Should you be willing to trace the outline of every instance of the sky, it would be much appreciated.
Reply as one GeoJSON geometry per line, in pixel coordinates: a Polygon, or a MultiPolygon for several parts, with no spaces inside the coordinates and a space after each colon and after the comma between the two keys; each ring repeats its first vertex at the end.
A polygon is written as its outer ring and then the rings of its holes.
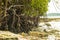
{"type": "Polygon", "coordinates": [[[48,5],[48,9],[47,13],[60,13],[60,0],[51,0],[48,5]]]}

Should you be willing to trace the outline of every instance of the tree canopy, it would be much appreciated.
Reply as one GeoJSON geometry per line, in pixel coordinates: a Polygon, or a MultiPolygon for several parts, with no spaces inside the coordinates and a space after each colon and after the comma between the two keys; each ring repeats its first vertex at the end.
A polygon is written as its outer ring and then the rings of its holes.
{"type": "Polygon", "coordinates": [[[45,15],[45,14],[48,9],[48,0],[0,0],[0,27],[1,25],[0,29],[5,30],[10,30],[8,31],[17,32],[15,31],[20,32],[26,32],[30,31],[33,27],[34,26],[38,25],[38,22],[39,16],[45,15]],[[31,16],[32,16],[32,17],[31,18],[31,16]]]}
{"type": "Polygon", "coordinates": [[[40,16],[45,15],[45,14],[48,9],[48,0],[31,0],[27,3],[28,2],[24,3],[25,8],[24,11],[24,12],[26,15],[35,16],[40,16]]]}

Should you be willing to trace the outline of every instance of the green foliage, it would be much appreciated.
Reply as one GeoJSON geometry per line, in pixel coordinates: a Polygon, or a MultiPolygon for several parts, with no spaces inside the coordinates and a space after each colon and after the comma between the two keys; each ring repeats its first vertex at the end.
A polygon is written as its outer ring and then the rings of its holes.
{"type": "Polygon", "coordinates": [[[48,0],[31,0],[30,3],[25,5],[26,7],[25,10],[24,14],[25,12],[27,15],[34,16],[40,16],[45,15],[45,14],[48,9],[47,10],[48,4],[48,0]],[[27,5],[28,6],[26,6],[26,5],[27,5]]]}
{"type": "MultiPolygon", "coordinates": [[[[49,0],[8,0],[9,3],[11,3],[7,5],[13,4],[12,5],[18,4],[20,5],[24,5],[23,10],[23,11],[26,15],[35,16],[40,16],[45,15],[45,14],[48,9],[47,10],[49,0]]],[[[4,1],[5,3],[5,0],[1,0],[3,1],[0,3],[1,6],[1,4],[4,5],[5,5],[4,1]]]]}
{"type": "Polygon", "coordinates": [[[1,8],[0,8],[0,13],[1,13],[1,15],[0,18],[2,22],[1,22],[1,30],[8,30],[17,33],[17,32],[25,32],[25,33],[28,33],[28,31],[30,31],[33,27],[32,26],[37,26],[38,25],[38,20],[40,15],[41,16],[44,15],[46,12],[47,11],[47,7],[48,7],[48,0],[0,0],[1,2],[0,2],[0,6],[1,8]],[[32,18],[31,16],[33,16],[32,18]],[[30,20],[31,22],[29,22],[30,20]],[[32,23],[32,22],[34,22],[32,23]],[[22,6],[21,5],[22,5],[22,6]],[[25,15],[24,15],[25,14],[25,15]],[[17,25],[18,24],[18,25],[17,25]],[[3,29],[4,28],[4,29],[3,29]]]}

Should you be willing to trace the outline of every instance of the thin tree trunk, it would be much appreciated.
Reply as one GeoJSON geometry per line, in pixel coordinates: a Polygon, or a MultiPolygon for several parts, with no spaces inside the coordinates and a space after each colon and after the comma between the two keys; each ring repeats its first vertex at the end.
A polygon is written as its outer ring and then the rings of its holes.
{"type": "Polygon", "coordinates": [[[4,15],[6,23],[5,24],[5,30],[8,30],[7,19],[6,15],[7,17],[7,8],[8,2],[7,4],[8,0],[6,0],[5,3],[5,11],[4,15]]]}

